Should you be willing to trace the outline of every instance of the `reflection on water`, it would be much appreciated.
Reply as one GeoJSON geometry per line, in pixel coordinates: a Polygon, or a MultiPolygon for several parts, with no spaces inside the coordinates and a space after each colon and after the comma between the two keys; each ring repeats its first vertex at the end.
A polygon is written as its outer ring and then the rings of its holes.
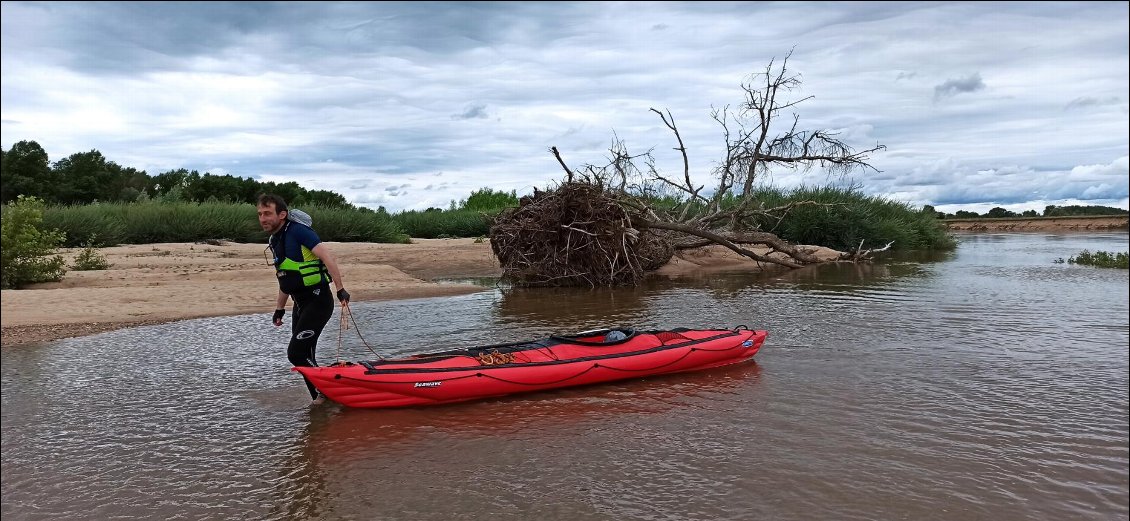
{"type": "Polygon", "coordinates": [[[714,370],[436,407],[389,410],[359,410],[309,405],[301,381],[285,364],[286,331],[271,327],[265,315],[187,321],[2,350],[2,510],[5,519],[208,518],[305,519],[1018,519],[1128,519],[1129,313],[1127,272],[1053,263],[1084,250],[1127,251],[1127,233],[964,235],[958,251],[938,255],[892,256],[871,265],[835,264],[784,272],[651,279],[638,289],[485,288],[468,296],[353,305],[365,342],[347,330],[340,346],[332,326],[321,343],[319,360],[371,358],[366,342],[386,357],[472,344],[503,342],[616,325],[647,328],[747,326],[771,331],[756,362],[714,370]]]}
{"type": "MultiPolygon", "coordinates": [[[[761,366],[754,363],[721,368],[711,374],[689,374],[682,377],[666,376],[581,389],[564,389],[530,395],[524,398],[510,397],[458,405],[416,409],[378,410],[346,409],[313,417],[307,438],[301,441],[303,465],[336,469],[332,474],[318,476],[327,495],[306,495],[298,511],[325,513],[331,504],[335,515],[344,518],[398,518],[394,513],[425,513],[436,508],[435,494],[450,494],[479,502],[477,513],[538,519],[537,508],[562,508],[560,502],[572,492],[583,495],[593,478],[570,475],[570,460],[582,466],[595,457],[611,463],[632,451],[635,440],[598,453],[575,450],[578,440],[625,436],[621,429],[634,425],[632,436],[639,440],[669,436],[663,424],[681,416],[680,410],[708,411],[717,423],[723,415],[740,416],[745,400],[756,397],[761,366]],[[520,480],[539,475],[547,477],[546,483],[524,483],[520,480]],[[704,401],[712,404],[706,410],[698,406],[704,401]],[[540,501],[535,498],[555,497],[554,501],[540,501]]],[[[712,439],[671,439],[680,445],[712,443],[712,439]]],[[[650,459],[653,448],[632,457],[650,459]]],[[[636,479],[649,479],[642,469],[636,479]]],[[[621,461],[615,464],[637,464],[641,462],[621,461]]],[[[458,510],[445,510],[456,518],[458,510]]]]}

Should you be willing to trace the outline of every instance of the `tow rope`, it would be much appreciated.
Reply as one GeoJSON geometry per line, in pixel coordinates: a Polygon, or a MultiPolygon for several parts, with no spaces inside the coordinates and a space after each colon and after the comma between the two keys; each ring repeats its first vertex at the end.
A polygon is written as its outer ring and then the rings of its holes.
{"type": "Polygon", "coordinates": [[[351,323],[355,332],[367,349],[375,355],[381,361],[386,359],[376,351],[367,341],[363,336],[352,315],[348,300],[342,303],[339,318],[339,327],[336,352],[337,361],[334,365],[343,365],[346,363],[342,358],[342,345],[343,335],[345,331],[350,329],[351,323]]]}

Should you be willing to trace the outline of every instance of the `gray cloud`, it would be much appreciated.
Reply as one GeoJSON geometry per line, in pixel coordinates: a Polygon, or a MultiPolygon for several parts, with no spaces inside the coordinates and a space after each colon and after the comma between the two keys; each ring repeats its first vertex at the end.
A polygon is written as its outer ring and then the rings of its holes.
{"type": "MultiPolygon", "coordinates": [[[[811,98],[794,108],[801,128],[833,130],[855,147],[888,146],[871,161],[882,172],[854,174],[865,190],[922,205],[958,201],[1007,201],[1125,197],[1127,174],[1118,161],[1128,155],[1129,19],[1126,3],[883,3],[861,4],[748,3],[352,2],[5,2],[0,5],[0,53],[3,63],[0,145],[37,140],[54,160],[96,148],[112,161],[154,174],[177,168],[279,181],[341,192],[350,202],[393,210],[444,207],[484,186],[524,194],[560,179],[562,171],[547,149],[555,145],[569,164],[602,163],[614,134],[637,152],[654,149],[660,169],[682,173],[673,135],[649,109],[671,110],[685,142],[696,182],[710,185],[709,174],[722,154],[721,128],[708,117],[712,108],[741,103],[739,83],[791,50],[790,70],[804,81],[789,99],[811,98]],[[980,71],[962,78],[952,71],[980,71]]],[[[767,178],[784,186],[827,182],[825,174],[775,171],[767,178]]]]}
{"type": "Polygon", "coordinates": [[[984,89],[985,85],[979,73],[974,73],[969,76],[964,78],[952,79],[947,80],[941,84],[934,87],[935,99],[939,99],[954,96],[961,93],[973,92],[984,89]]]}
{"type": "Polygon", "coordinates": [[[1074,99],[1065,106],[1065,110],[1084,108],[1094,106],[1117,105],[1122,104],[1122,99],[1116,96],[1112,96],[1100,99],[1096,97],[1087,96],[1074,99]]]}
{"type": "Polygon", "coordinates": [[[457,115],[453,115],[452,119],[458,120],[473,119],[484,119],[488,118],[486,111],[486,105],[482,104],[477,104],[468,107],[463,113],[457,115]]]}

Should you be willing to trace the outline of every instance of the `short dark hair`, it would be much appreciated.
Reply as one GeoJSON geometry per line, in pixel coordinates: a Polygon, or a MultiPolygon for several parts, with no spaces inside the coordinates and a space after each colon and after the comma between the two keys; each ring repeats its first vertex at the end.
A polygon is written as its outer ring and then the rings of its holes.
{"type": "Polygon", "coordinates": [[[277,214],[284,211],[288,211],[288,207],[286,201],[279,195],[263,193],[258,198],[258,206],[264,206],[273,205],[277,214]]]}

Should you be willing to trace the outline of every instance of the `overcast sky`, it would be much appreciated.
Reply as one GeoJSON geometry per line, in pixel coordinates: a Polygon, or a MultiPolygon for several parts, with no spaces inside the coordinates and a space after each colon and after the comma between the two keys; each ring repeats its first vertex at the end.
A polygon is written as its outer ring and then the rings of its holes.
{"type": "MultiPolygon", "coordinates": [[[[804,81],[789,99],[811,98],[794,108],[801,129],[832,131],[857,150],[886,145],[870,159],[875,168],[836,182],[858,184],[866,193],[941,210],[1042,209],[1048,204],[1096,204],[1128,208],[1130,43],[1128,2],[731,2],[302,3],[298,2],[2,2],[2,144],[4,151],[22,140],[37,141],[54,160],[97,149],[110,161],[155,175],[178,168],[333,190],[354,204],[397,211],[449,205],[483,186],[523,194],[552,186],[564,176],[549,148],[556,145],[569,165],[602,164],[615,137],[637,154],[654,148],[660,169],[681,174],[673,136],[650,108],[671,112],[689,150],[693,178],[708,186],[724,144],[720,126],[709,117],[713,109],[742,103],[742,83],[791,52],[787,67],[804,81]]],[[[767,181],[781,188],[829,183],[826,173],[777,171],[767,181]]]]}

